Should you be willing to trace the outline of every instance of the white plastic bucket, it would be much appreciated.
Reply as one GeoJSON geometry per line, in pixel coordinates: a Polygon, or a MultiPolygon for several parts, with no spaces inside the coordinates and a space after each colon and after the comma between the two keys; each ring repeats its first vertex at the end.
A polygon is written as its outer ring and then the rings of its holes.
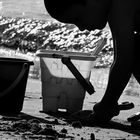
{"type": "Polygon", "coordinates": [[[56,112],[60,109],[65,109],[68,113],[72,113],[78,111],[82,109],[86,91],[85,90],[77,80],[75,77],[67,67],[67,66],[62,63],[60,55],[68,55],[71,59],[72,63],[74,64],[77,69],[86,80],[89,80],[90,76],[91,68],[91,66],[96,58],[91,56],[90,54],[84,53],[63,52],[42,50],[37,52],[36,55],[40,57],[41,74],[42,88],[43,107],[43,111],[46,112],[56,112]],[[57,57],[58,58],[54,58],[54,53],[57,57]]]}

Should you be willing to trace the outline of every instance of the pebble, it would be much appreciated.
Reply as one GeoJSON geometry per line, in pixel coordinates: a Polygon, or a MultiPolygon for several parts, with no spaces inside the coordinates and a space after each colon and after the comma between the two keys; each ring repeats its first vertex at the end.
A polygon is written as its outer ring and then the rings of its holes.
{"type": "Polygon", "coordinates": [[[82,125],[80,121],[75,121],[73,122],[72,123],[72,127],[77,128],[82,128],[82,125]]]}
{"type": "Polygon", "coordinates": [[[67,129],[63,128],[61,131],[61,133],[65,133],[66,134],[67,133],[67,129]]]}
{"type": "Polygon", "coordinates": [[[92,132],[90,136],[91,140],[95,140],[95,134],[93,133],[92,132]]]}

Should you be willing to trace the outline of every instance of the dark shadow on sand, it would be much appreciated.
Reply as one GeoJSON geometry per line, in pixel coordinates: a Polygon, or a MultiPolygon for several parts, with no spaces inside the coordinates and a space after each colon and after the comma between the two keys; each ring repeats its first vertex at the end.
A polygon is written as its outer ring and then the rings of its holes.
{"type": "Polygon", "coordinates": [[[120,120],[113,120],[109,122],[106,124],[102,124],[98,125],[90,122],[86,122],[84,119],[80,120],[76,119],[74,121],[74,119],[72,120],[70,116],[71,115],[65,112],[61,112],[55,113],[49,112],[51,113],[47,113],[45,114],[50,115],[56,118],[61,119],[67,123],[72,125],[74,122],[78,122],[80,123],[82,127],[98,127],[107,129],[111,129],[120,130],[128,133],[133,134],[140,136],[140,126],[139,128],[135,128],[131,126],[131,123],[130,123],[126,121],[126,122],[121,120],[121,123],[120,121],[119,123],[120,120]]]}
{"type": "Polygon", "coordinates": [[[90,122],[82,121],[81,121],[77,119],[78,120],[73,120],[70,118],[70,114],[69,114],[65,112],[52,113],[52,112],[47,113],[41,111],[40,113],[44,113],[44,115],[46,114],[46,117],[42,118],[41,117],[37,117],[21,112],[20,114],[16,115],[4,115],[4,119],[6,120],[10,120],[14,121],[19,120],[38,120],[39,122],[48,124],[53,125],[71,125],[75,122],[79,122],[80,123],[82,127],[98,127],[102,129],[102,128],[109,129],[122,130],[120,131],[126,132],[132,134],[136,134],[134,135],[140,136],[140,128],[136,128],[132,127],[130,123],[126,121],[125,123],[124,121],[118,122],[121,120],[113,120],[109,122],[106,124],[97,125],[90,122]]]}

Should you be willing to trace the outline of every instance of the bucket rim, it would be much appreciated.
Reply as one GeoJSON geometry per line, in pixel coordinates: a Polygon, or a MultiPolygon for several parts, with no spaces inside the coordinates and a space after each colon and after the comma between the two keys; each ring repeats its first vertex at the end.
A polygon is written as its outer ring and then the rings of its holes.
{"type": "Polygon", "coordinates": [[[92,55],[90,54],[92,53],[77,52],[70,52],[60,51],[50,50],[46,50],[40,49],[42,50],[38,50],[36,53],[36,56],[41,57],[56,58],[61,58],[63,56],[68,56],[72,59],[79,60],[91,61],[95,61],[96,60],[96,56],[92,55]],[[56,56],[56,57],[53,56],[57,55],[56,56]]]}
{"type": "Polygon", "coordinates": [[[35,64],[33,63],[34,62],[26,59],[20,58],[6,57],[0,57],[0,63],[4,63],[8,62],[11,63],[9,62],[16,63],[27,63],[31,65],[35,64]]]}

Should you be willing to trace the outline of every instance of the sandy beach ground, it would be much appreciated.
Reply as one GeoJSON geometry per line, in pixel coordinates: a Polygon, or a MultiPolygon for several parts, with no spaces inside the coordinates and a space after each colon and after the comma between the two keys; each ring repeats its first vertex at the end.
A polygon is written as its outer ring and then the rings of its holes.
{"type": "MultiPolygon", "coordinates": [[[[94,135],[96,140],[139,140],[140,138],[140,130],[139,132],[140,126],[139,128],[135,128],[131,127],[131,124],[127,121],[127,117],[128,117],[134,113],[140,111],[140,97],[139,90],[140,92],[140,87],[137,82],[133,78],[129,83],[119,101],[121,102],[126,101],[132,102],[135,104],[135,108],[128,111],[124,111],[120,112],[119,116],[114,117],[109,125],[105,127],[100,127],[96,126],[94,127],[84,126],[76,128],[71,124],[68,124],[66,120],[65,122],[65,117],[61,117],[57,114],[52,115],[40,112],[42,109],[41,87],[41,82],[40,80],[28,79],[26,93],[22,113],[25,113],[21,115],[25,120],[25,118],[27,119],[30,115],[30,119],[37,118],[37,119],[42,121],[46,124],[48,124],[52,125],[54,129],[58,132],[60,132],[63,130],[67,130],[67,134],[66,132],[67,137],[62,138],[65,139],[73,139],[78,140],[82,139],[87,140],[93,140],[93,133],[94,135]]],[[[101,99],[104,93],[107,81],[108,73],[108,69],[93,69],[91,75],[91,79],[90,79],[96,90],[95,94],[91,95],[86,94],[86,95],[83,106],[83,110],[87,110],[92,109],[93,105],[101,99]]],[[[9,138],[22,139],[24,136],[24,139],[50,139],[39,135],[30,135],[26,133],[18,133],[18,134],[7,132],[3,132],[5,133],[1,136],[7,138],[9,138]]],[[[57,139],[53,137],[52,139],[57,139]]],[[[59,139],[63,139],[61,138],[56,138],[59,139]]]]}
{"type": "MultiPolygon", "coordinates": [[[[25,95],[23,107],[21,113],[15,116],[6,116],[0,115],[0,139],[5,140],[5,139],[12,140],[32,140],[36,139],[45,140],[65,139],[72,140],[95,140],[93,139],[100,140],[140,140],[140,126],[132,127],[130,122],[127,121],[127,118],[133,114],[140,111],[140,97],[139,90],[140,92],[140,87],[136,81],[132,78],[124,91],[124,92],[119,101],[120,102],[128,101],[135,103],[135,108],[127,111],[121,111],[119,115],[113,118],[111,122],[107,125],[103,127],[96,126],[82,125],[78,122],[78,123],[75,127],[73,123],[69,123],[67,120],[68,117],[66,113],[60,115],[59,113],[50,114],[42,112],[42,94],[41,96],[42,85],[40,80],[33,79],[29,78],[27,82],[26,92],[25,95]],[[29,125],[41,124],[51,128],[52,132],[48,134],[48,130],[44,133],[36,133],[27,127],[28,121],[33,122],[29,125]],[[18,124],[15,130],[15,125],[12,124],[18,124]],[[11,124],[13,128],[10,129],[11,124]],[[57,136],[56,134],[57,131],[57,136]]],[[[107,82],[108,74],[109,69],[93,69],[92,71],[90,80],[94,86],[96,91],[93,95],[86,94],[83,106],[83,110],[91,110],[94,104],[99,101],[102,97],[104,93],[107,82]]],[[[37,125],[31,129],[37,129],[37,125]]]]}

